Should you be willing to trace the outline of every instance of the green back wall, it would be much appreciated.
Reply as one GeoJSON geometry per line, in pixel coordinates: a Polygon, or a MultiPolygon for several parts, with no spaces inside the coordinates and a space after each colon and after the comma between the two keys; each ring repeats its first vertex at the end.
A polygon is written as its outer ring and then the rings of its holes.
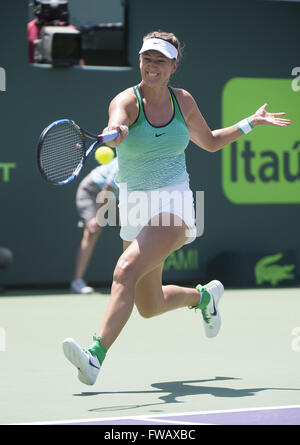
{"type": "MultiPolygon", "coordinates": [[[[261,1],[225,2],[217,1],[153,1],[129,0],[129,67],[117,68],[84,68],[56,69],[29,65],[27,58],[26,26],[28,11],[27,3],[1,2],[0,31],[0,66],[6,70],[6,91],[0,91],[1,135],[0,164],[6,164],[0,171],[0,245],[10,248],[14,255],[14,264],[0,272],[0,283],[6,286],[67,285],[72,275],[75,256],[82,232],[76,226],[75,192],[80,180],[63,187],[48,186],[39,175],[36,164],[36,143],[41,130],[53,120],[66,117],[73,119],[92,132],[100,131],[106,125],[108,102],[120,91],[139,82],[138,50],[141,44],[142,36],[152,30],[159,29],[174,32],[185,43],[184,58],[171,84],[189,90],[196,99],[203,114],[212,129],[221,127],[231,117],[241,119],[249,114],[248,98],[257,107],[268,101],[271,111],[285,111],[276,108],[277,103],[285,107],[293,121],[293,129],[282,129],[287,135],[287,150],[295,156],[294,173],[297,172],[297,148],[293,149],[291,144],[300,139],[299,126],[300,92],[291,90],[293,68],[299,65],[300,3],[261,1]],[[260,88],[259,97],[253,98],[257,89],[242,90],[239,102],[234,88],[224,99],[225,86],[235,78],[268,79],[286,79],[286,89],[279,94],[275,82],[273,90],[260,88]],[[294,106],[290,105],[289,97],[292,93],[294,106]]],[[[192,189],[205,192],[204,234],[166,262],[165,281],[204,281],[207,274],[207,265],[218,254],[228,251],[244,253],[259,252],[271,253],[294,249],[299,260],[299,226],[300,208],[298,202],[270,203],[266,202],[238,203],[231,201],[223,190],[222,167],[226,160],[221,152],[212,154],[196,148],[191,142],[186,153],[192,189]]],[[[118,228],[106,228],[100,240],[87,274],[87,280],[96,283],[110,284],[114,265],[121,251],[121,242],[118,228]]],[[[276,150],[276,130],[257,128],[256,147],[258,156],[260,150],[276,150]]],[[[81,178],[97,165],[93,159],[84,168],[81,178]]],[[[293,183],[293,196],[300,194],[299,177],[293,183]]],[[[278,150],[284,151],[284,137],[278,150]]]]}

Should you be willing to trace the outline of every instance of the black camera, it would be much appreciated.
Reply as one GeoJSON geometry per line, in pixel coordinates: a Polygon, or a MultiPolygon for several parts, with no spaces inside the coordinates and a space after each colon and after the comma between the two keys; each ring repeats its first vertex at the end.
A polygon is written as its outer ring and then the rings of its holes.
{"type": "Polygon", "coordinates": [[[35,63],[46,63],[58,67],[66,67],[79,64],[81,53],[81,36],[79,31],[70,27],[58,26],[44,26],[41,30],[40,38],[35,43],[34,57],[35,63]]]}
{"type": "Polygon", "coordinates": [[[47,24],[56,25],[60,22],[65,22],[65,24],[69,24],[69,19],[68,0],[34,0],[33,10],[35,15],[38,20],[38,25],[42,26],[47,24]]]}
{"type": "Polygon", "coordinates": [[[70,66],[78,64],[80,60],[81,50],[81,33],[73,27],[69,26],[69,21],[68,0],[35,0],[33,7],[37,21],[37,25],[40,29],[40,34],[39,39],[34,41],[34,59],[35,63],[47,63],[57,67],[70,66]]]}

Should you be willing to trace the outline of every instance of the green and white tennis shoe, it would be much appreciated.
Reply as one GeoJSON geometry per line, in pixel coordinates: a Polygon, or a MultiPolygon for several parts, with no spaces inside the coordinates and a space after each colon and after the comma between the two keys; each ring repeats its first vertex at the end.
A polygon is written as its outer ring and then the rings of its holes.
{"type": "Polygon", "coordinates": [[[224,292],[224,288],[221,282],[217,280],[214,280],[203,286],[199,284],[195,287],[201,295],[200,303],[196,306],[190,306],[189,309],[200,309],[202,314],[203,319],[203,323],[205,331],[207,337],[212,338],[218,334],[221,327],[221,319],[219,311],[218,306],[220,299],[224,292]]]}
{"type": "Polygon", "coordinates": [[[78,379],[83,383],[89,385],[93,385],[95,382],[100,371],[101,366],[99,361],[97,357],[93,355],[87,350],[82,349],[72,338],[68,338],[63,341],[63,351],[66,357],[78,370],[78,379]]]}

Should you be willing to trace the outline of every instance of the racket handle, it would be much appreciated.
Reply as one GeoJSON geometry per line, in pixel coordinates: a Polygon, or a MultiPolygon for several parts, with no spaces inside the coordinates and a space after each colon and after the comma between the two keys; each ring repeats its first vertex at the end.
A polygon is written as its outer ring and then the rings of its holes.
{"type": "Polygon", "coordinates": [[[114,130],[100,135],[97,137],[100,139],[98,139],[100,143],[105,143],[109,141],[113,140],[117,138],[119,134],[119,132],[118,130],[114,130]]]}

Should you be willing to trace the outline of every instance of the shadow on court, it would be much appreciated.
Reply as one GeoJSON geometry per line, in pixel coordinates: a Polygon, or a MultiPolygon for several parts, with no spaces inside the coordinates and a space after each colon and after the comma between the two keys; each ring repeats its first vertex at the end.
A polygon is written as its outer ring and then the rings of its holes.
{"type": "Polygon", "coordinates": [[[140,394],[146,397],[153,394],[157,394],[159,402],[152,403],[102,407],[89,410],[91,412],[99,412],[115,410],[128,410],[136,408],[146,407],[178,403],[185,403],[184,400],[178,400],[178,398],[189,396],[193,396],[210,395],[219,398],[239,398],[253,396],[257,393],[269,390],[296,390],[291,388],[278,388],[272,387],[235,389],[227,386],[222,387],[210,385],[200,385],[204,383],[235,380],[241,380],[240,378],[230,377],[221,377],[219,376],[213,379],[201,380],[171,381],[172,382],[161,382],[150,384],[153,390],[137,391],[95,392],[83,392],[79,394],[73,394],[74,396],[85,397],[98,396],[112,394],[126,395],[131,394],[140,394]]]}

